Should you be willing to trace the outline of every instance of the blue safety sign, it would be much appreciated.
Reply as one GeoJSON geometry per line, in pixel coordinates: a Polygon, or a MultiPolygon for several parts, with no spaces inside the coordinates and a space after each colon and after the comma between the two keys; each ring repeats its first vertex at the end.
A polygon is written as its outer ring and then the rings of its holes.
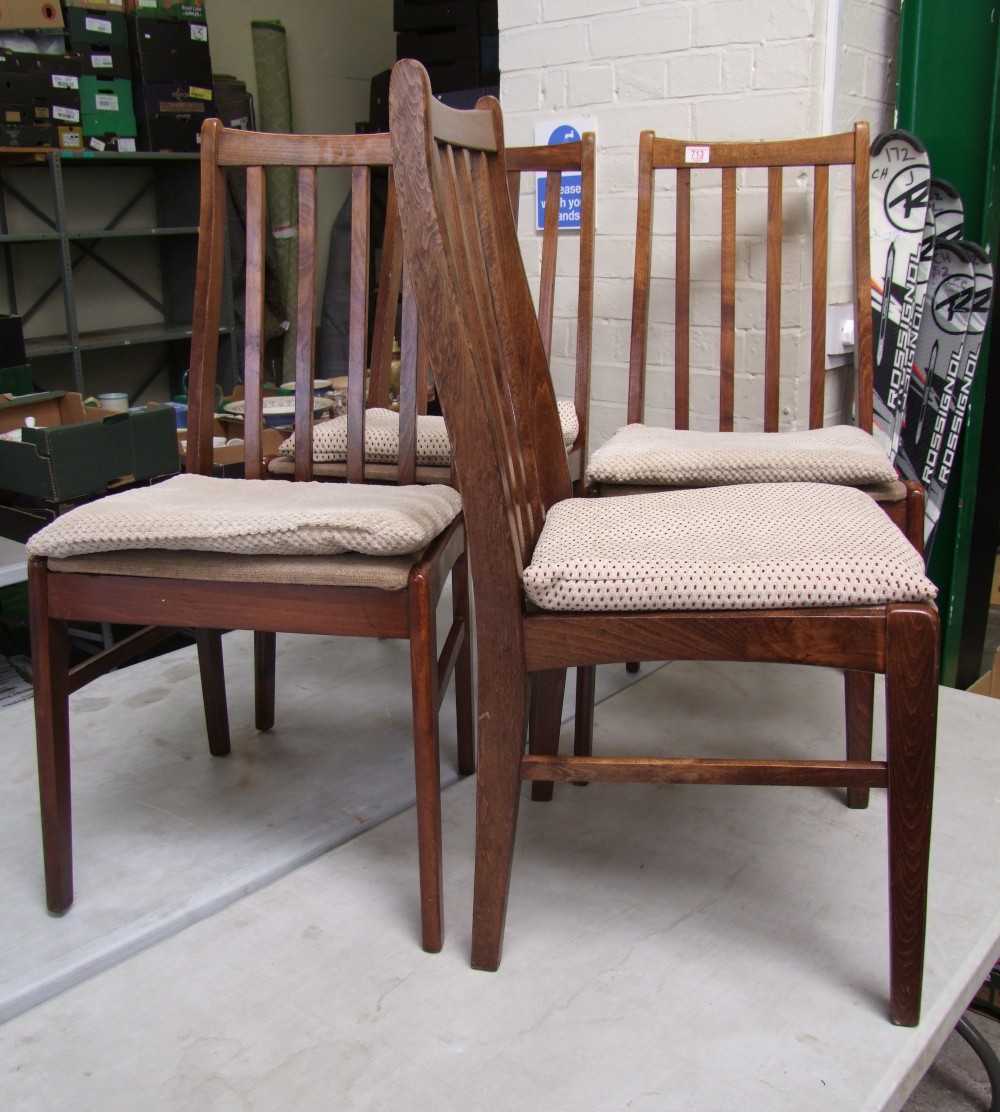
{"type": "MultiPolygon", "coordinates": [[[[579,230],[581,221],[581,174],[568,172],[562,174],[559,198],[559,215],[558,226],[560,230],[579,230]]],[[[551,145],[579,141],[583,130],[594,130],[592,121],[577,120],[569,122],[561,122],[553,126],[551,122],[536,125],[536,143],[540,145],[551,145]]],[[[545,173],[537,173],[536,178],[536,228],[540,231],[544,226],[547,199],[546,178],[545,173]]]]}

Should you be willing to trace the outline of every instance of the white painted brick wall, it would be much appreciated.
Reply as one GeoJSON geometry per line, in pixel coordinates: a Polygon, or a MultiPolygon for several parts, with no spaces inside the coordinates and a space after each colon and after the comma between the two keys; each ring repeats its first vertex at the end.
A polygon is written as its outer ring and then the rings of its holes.
{"type": "MultiPolygon", "coordinates": [[[[826,89],[835,90],[834,127],[847,130],[855,119],[870,119],[874,133],[891,123],[899,0],[841,0],[837,82],[825,75],[827,5],[837,0],[807,0],[764,5],[745,0],[501,0],[499,7],[501,86],[507,141],[511,144],[533,144],[535,124],[556,116],[589,117],[596,119],[598,192],[591,442],[596,447],[624,421],[632,290],[637,143],[640,130],[651,127],[662,135],[727,138],[782,138],[821,132],[826,89]]],[[[560,395],[571,394],[575,288],[572,282],[561,285],[554,331],[553,372],[560,395]]],[[[802,427],[806,423],[808,330],[790,330],[782,339],[782,350],[802,368],[789,374],[793,389],[782,393],[787,427],[802,427]]],[[[738,350],[753,366],[739,394],[757,397],[762,328],[742,336],[738,350]]],[[[714,415],[717,398],[708,375],[700,375],[694,388],[697,412],[714,415]]],[[[670,293],[654,332],[661,359],[669,356],[673,342],[666,324],[673,311],[670,293]]],[[[711,323],[699,327],[693,343],[706,361],[718,350],[718,337],[711,323]]],[[[831,371],[830,416],[840,417],[846,375],[831,371]]],[[[536,232],[523,232],[527,255],[537,259],[536,232]]],[[[786,261],[785,274],[792,281],[804,263],[794,258],[786,261]]],[[[759,277],[759,259],[751,256],[742,263],[759,277]]],[[[664,417],[671,417],[669,395],[660,404],[664,417]]]]}

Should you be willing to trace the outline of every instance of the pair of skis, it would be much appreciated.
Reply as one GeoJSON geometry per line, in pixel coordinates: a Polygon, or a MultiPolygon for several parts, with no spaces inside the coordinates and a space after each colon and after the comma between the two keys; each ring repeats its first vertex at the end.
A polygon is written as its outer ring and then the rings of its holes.
{"type": "Polygon", "coordinates": [[[904,478],[921,480],[926,490],[925,549],[929,554],[963,428],[969,394],[989,311],[993,285],[992,265],[980,247],[962,239],[963,215],[961,198],[949,183],[932,179],[927,151],[910,133],[895,131],[878,136],[872,147],[870,188],[871,254],[874,355],[874,434],[904,478]]]}

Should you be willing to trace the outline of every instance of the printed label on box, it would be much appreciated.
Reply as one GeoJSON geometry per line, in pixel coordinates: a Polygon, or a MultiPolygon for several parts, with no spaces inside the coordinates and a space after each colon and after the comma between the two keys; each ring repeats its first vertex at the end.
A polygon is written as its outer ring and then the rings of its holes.
{"type": "Polygon", "coordinates": [[[54,106],[52,110],[52,118],[69,123],[80,123],[80,113],[77,109],[54,106]]]}
{"type": "Polygon", "coordinates": [[[710,147],[706,146],[687,146],[685,149],[685,161],[689,163],[698,163],[702,164],[710,162],[710,147]]]}
{"type": "Polygon", "coordinates": [[[95,97],[95,106],[98,111],[118,112],[119,108],[119,99],[117,95],[109,94],[97,94],[95,97]]]}
{"type": "Polygon", "coordinates": [[[99,152],[102,152],[106,150],[106,144],[100,139],[96,137],[90,137],[89,142],[89,147],[99,152]]]}
{"type": "Polygon", "coordinates": [[[101,68],[113,68],[113,59],[111,55],[99,54],[93,54],[90,59],[92,67],[96,69],[101,68]]]}
{"type": "Polygon", "coordinates": [[[119,137],[118,140],[117,147],[119,152],[136,152],[136,142],[135,138],[129,137],[119,137]]]}
{"type": "Polygon", "coordinates": [[[192,23],[190,36],[192,40],[206,42],[208,41],[208,29],[206,24],[202,24],[192,23]]]}
{"type": "Polygon", "coordinates": [[[112,24],[110,20],[93,17],[85,17],[85,29],[90,32],[111,35],[113,32],[112,24]]]}
{"type": "Polygon", "coordinates": [[[212,100],[212,90],[199,87],[189,87],[188,94],[191,98],[208,101],[212,100]]]}
{"type": "Polygon", "coordinates": [[[52,87],[62,89],[73,89],[75,90],[79,88],[79,79],[74,75],[68,75],[52,74],[52,87]]]}
{"type": "Polygon", "coordinates": [[[158,0],[138,0],[138,7],[141,9],[156,9],[158,5],[158,0]]]}

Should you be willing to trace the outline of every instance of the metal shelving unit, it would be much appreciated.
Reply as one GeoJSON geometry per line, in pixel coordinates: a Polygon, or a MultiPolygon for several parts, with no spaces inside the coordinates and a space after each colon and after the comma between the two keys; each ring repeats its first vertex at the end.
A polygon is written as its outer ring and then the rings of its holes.
{"type": "MultiPolygon", "coordinates": [[[[68,359],[72,390],[91,393],[92,353],[146,348],[146,366],[122,373],[127,380],[113,384],[135,399],[159,374],[167,373],[170,393],[177,392],[188,361],[196,261],[199,194],[199,155],[178,153],[87,153],[0,148],[0,251],[7,312],[18,314],[24,323],[27,353],[37,379],[45,382],[45,360],[68,359]],[[114,324],[116,308],[128,301],[131,315],[149,318],[140,322],[114,324]]],[[[223,307],[219,361],[220,377],[227,392],[236,381],[232,298],[223,307]]]]}

